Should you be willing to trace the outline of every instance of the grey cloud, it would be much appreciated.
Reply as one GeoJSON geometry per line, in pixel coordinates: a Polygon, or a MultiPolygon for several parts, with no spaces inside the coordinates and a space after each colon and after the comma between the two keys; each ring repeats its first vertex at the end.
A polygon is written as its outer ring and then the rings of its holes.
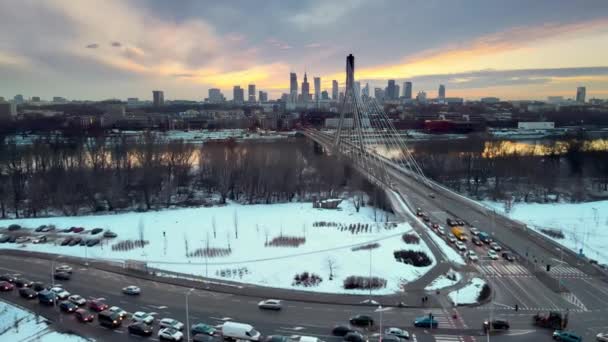
{"type": "Polygon", "coordinates": [[[93,44],[86,45],[86,48],[93,49],[95,49],[99,47],[99,45],[95,43],[93,44]]]}
{"type": "Polygon", "coordinates": [[[123,45],[119,42],[115,41],[111,43],[111,46],[114,47],[119,47],[123,45]]]}

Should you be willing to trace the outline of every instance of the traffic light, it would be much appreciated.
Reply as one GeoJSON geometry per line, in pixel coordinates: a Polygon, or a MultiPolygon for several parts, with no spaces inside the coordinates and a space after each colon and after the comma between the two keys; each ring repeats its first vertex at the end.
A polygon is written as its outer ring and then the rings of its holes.
{"type": "Polygon", "coordinates": [[[546,271],[549,272],[550,272],[551,266],[552,265],[548,264],[546,266],[546,271]]]}

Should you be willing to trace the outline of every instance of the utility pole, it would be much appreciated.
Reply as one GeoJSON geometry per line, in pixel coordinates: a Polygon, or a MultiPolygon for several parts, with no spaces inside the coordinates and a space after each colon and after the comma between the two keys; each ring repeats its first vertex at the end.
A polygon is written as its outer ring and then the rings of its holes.
{"type": "Polygon", "coordinates": [[[185,297],[186,313],[186,327],[187,337],[187,341],[190,341],[190,332],[189,315],[189,311],[188,300],[189,296],[194,290],[194,288],[192,288],[187,292],[186,293],[185,297]]]}

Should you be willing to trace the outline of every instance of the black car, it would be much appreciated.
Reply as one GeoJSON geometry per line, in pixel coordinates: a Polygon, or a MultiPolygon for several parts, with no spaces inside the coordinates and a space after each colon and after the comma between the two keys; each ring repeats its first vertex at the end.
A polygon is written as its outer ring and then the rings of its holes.
{"type": "Polygon", "coordinates": [[[72,239],[71,237],[68,237],[66,238],[62,241],[60,245],[62,246],[66,246],[66,245],[70,244],[70,243],[72,239]]]}
{"type": "Polygon", "coordinates": [[[111,231],[106,231],[105,233],[104,231],[103,237],[108,238],[113,238],[117,237],[117,234],[111,231]]]}
{"type": "Polygon", "coordinates": [[[16,224],[12,224],[10,225],[9,225],[8,229],[9,231],[13,231],[20,230],[22,227],[20,225],[16,224]]]}
{"type": "Polygon", "coordinates": [[[13,283],[15,282],[16,277],[10,274],[2,274],[4,275],[0,275],[0,281],[7,281],[13,283]]]}
{"type": "Polygon", "coordinates": [[[69,300],[65,300],[65,301],[60,302],[59,306],[62,312],[71,313],[75,312],[78,308],[78,306],[70,301],[69,300]]]}
{"type": "Polygon", "coordinates": [[[18,237],[15,235],[11,235],[8,241],[10,243],[15,243],[18,237]]]}
{"type": "MultiPolygon", "coordinates": [[[[510,328],[510,325],[508,321],[503,319],[496,319],[491,321],[491,325],[492,329],[501,330],[506,330],[510,328]]],[[[488,330],[487,329],[489,325],[489,321],[484,321],[484,329],[488,330]]]]}
{"type": "Polygon", "coordinates": [[[46,284],[45,284],[41,282],[34,282],[31,287],[34,290],[38,292],[39,292],[47,288],[46,284]]]}
{"type": "Polygon", "coordinates": [[[4,236],[0,237],[0,243],[6,243],[10,240],[11,236],[7,235],[2,235],[4,236]]]}
{"type": "Polygon", "coordinates": [[[38,295],[38,293],[32,289],[27,287],[24,287],[19,290],[19,295],[24,298],[29,299],[33,299],[37,297],[38,295]]]}
{"type": "Polygon", "coordinates": [[[332,331],[332,334],[336,336],[344,336],[350,332],[354,331],[354,330],[347,326],[341,325],[337,325],[339,326],[335,326],[332,331]]]}
{"type": "Polygon", "coordinates": [[[101,228],[95,228],[91,230],[91,234],[94,235],[101,233],[104,230],[101,228]]]}
{"type": "Polygon", "coordinates": [[[358,315],[351,317],[349,321],[351,325],[358,326],[373,326],[374,324],[374,320],[370,316],[364,315],[358,315]]]}
{"type": "Polygon", "coordinates": [[[78,237],[72,237],[69,243],[69,246],[74,246],[79,244],[82,240],[82,238],[78,237]]]}
{"type": "Polygon", "coordinates": [[[29,280],[21,278],[15,278],[13,282],[17,288],[31,287],[33,284],[33,282],[29,280]]]}
{"type": "Polygon", "coordinates": [[[474,244],[478,246],[482,246],[483,244],[481,240],[476,236],[473,236],[471,240],[473,244],[474,244]]]}
{"type": "Polygon", "coordinates": [[[60,271],[54,273],[54,278],[58,280],[69,280],[71,279],[71,275],[67,272],[60,271]]]}
{"type": "Polygon", "coordinates": [[[353,331],[348,333],[343,337],[343,341],[352,342],[365,342],[365,340],[364,336],[360,333],[356,331],[353,331]]]}
{"type": "Polygon", "coordinates": [[[153,328],[147,324],[146,324],[142,322],[134,322],[128,326],[128,330],[130,334],[132,334],[142,336],[151,336],[153,332],[153,328]]]}
{"type": "Polygon", "coordinates": [[[86,244],[89,248],[90,247],[94,246],[100,243],[100,240],[98,239],[89,239],[90,240],[87,240],[86,244]]]}
{"type": "Polygon", "coordinates": [[[43,229],[44,231],[47,227],[46,225],[42,225],[38,227],[33,231],[38,232],[43,232],[43,229]]]}
{"type": "Polygon", "coordinates": [[[502,255],[503,258],[511,262],[513,262],[515,261],[515,257],[512,253],[508,252],[503,252],[502,255]]]}

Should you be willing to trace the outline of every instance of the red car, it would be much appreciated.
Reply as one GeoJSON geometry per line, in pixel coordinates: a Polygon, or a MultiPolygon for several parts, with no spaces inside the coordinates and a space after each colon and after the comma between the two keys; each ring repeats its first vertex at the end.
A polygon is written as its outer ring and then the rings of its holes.
{"type": "Polygon", "coordinates": [[[72,232],[76,233],[80,233],[84,231],[86,229],[82,227],[73,227],[72,230],[72,232]]]}
{"type": "Polygon", "coordinates": [[[88,322],[92,322],[94,319],[94,315],[88,312],[87,310],[83,309],[78,309],[75,311],[75,315],[77,319],[81,322],[85,323],[88,322]]]}
{"type": "Polygon", "coordinates": [[[11,291],[14,289],[14,285],[9,282],[5,281],[1,281],[3,282],[0,282],[0,291],[6,292],[11,291]]]}
{"type": "Polygon", "coordinates": [[[89,303],[89,308],[94,311],[96,312],[100,312],[105,310],[109,307],[107,304],[100,300],[90,300],[89,303]]]}

